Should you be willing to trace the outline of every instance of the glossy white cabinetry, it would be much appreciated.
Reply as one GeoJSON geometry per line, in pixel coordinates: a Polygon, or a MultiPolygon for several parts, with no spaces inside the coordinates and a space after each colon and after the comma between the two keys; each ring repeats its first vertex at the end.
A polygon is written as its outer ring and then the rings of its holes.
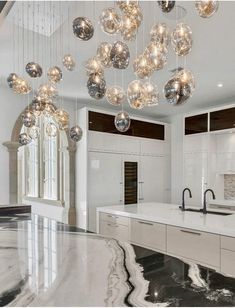
{"type": "Polygon", "coordinates": [[[216,166],[217,170],[215,171],[220,174],[224,174],[229,173],[227,174],[234,173],[235,173],[235,152],[225,152],[223,153],[217,153],[217,162],[216,166]]]}
{"type": "Polygon", "coordinates": [[[140,246],[165,252],[166,250],[166,225],[156,223],[142,220],[132,219],[130,221],[130,241],[135,244],[140,246]]]}
{"type": "Polygon", "coordinates": [[[139,184],[140,196],[140,200],[144,202],[165,202],[166,193],[166,181],[167,173],[165,161],[166,158],[162,156],[159,157],[143,156],[140,159],[139,170],[140,168],[139,184]]]}
{"type": "Polygon", "coordinates": [[[96,232],[96,208],[102,206],[106,205],[121,204],[123,203],[123,191],[122,170],[123,172],[122,163],[122,157],[117,154],[97,152],[89,152],[88,169],[89,186],[88,187],[88,198],[89,202],[88,213],[88,227],[89,231],[96,232]]]}
{"type": "Polygon", "coordinates": [[[173,255],[186,258],[217,269],[220,268],[220,236],[218,235],[198,231],[190,229],[180,228],[171,226],[167,226],[167,252],[173,255]]]}

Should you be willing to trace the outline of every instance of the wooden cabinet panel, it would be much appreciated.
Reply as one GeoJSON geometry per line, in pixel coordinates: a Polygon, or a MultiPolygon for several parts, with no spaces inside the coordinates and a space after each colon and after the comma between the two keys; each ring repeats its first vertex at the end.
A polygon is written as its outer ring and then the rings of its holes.
{"type": "Polygon", "coordinates": [[[207,132],[208,130],[208,114],[206,113],[204,114],[203,114],[187,117],[185,119],[185,135],[195,134],[200,133],[207,132]]]}
{"type": "Polygon", "coordinates": [[[130,241],[135,244],[141,246],[162,251],[166,251],[166,225],[156,223],[148,222],[143,220],[131,219],[130,222],[130,241]]]}
{"type": "Polygon", "coordinates": [[[235,252],[233,251],[231,251],[223,249],[221,251],[221,273],[227,275],[235,277],[235,252]]]}
{"type": "Polygon", "coordinates": [[[114,122],[114,118],[116,118],[112,115],[89,111],[88,118],[89,116],[89,130],[115,134],[119,134],[137,137],[141,137],[145,138],[156,139],[164,140],[165,138],[165,132],[164,134],[165,129],[164,125],[160,124],[151,123],[137,120],[131,120],[131,124],[129,129],[128,131],[124,133],[120,133],[115,127],[114,122]]]}
{"type": "Polygon", "coordinates": [[[187,229],[170,226],[167,226],[167,252],[172,255],[184,257],[214,268],[220,268],[220,236],[208,233],[187,229]]]}
{"type": "Polygon", "coordinates": [[[210,113],[210,131],[214,131],[226,129],[233,128],[235,127],[235,107],[233,108],[215,111],[210,113]]]}

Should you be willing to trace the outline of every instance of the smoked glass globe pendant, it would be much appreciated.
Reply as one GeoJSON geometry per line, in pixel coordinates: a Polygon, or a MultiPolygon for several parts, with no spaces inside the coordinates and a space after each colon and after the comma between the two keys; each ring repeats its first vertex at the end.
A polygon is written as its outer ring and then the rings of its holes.
{"type": "Polygon", "coordinates": [[[76,37],[84,41],[87,41],[91,39],[94,33],[94,28],[91,21],[88,18],[84,17],[79,17],[73,20],[73,32],[76,37]]]}
{"type": "Polygon", "coordinates": [[[114,122],[116,128],[119,132],[123,133],[127,131],[130,127],[131,122],[130,117],[128,113],[124,111],[120,111],[115,117],[114,122]]]}

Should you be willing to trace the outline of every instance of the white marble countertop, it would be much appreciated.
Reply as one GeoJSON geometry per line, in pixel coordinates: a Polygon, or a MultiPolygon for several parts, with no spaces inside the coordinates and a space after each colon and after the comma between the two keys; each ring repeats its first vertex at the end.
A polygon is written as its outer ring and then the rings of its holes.
{"type": "Polygon", "coordinates": [[[235,237],[235,215],[234,211],[216,209],[216,211],[227,212],[233,213],[231,215],[225,216],[209,214],[203,215],[205,214],[194,212],[183,212],[179,209],[179,205],[174,204],[160,203],[156,203],[142,203],[130,205],[121,205],[100,207],[96,209],[99,212],[103,212],[138,219],[155,222],[186,228],[217,234],[228,236],[235,237]]]}

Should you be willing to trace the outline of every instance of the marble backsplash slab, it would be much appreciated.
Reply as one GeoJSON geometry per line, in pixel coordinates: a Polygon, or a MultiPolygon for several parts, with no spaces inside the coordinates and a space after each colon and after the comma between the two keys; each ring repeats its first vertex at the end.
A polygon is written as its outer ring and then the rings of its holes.
{"type": "Polygon", "coordinates": [[[235,200],[235,174],[225,174],[224,177],[224,199],[229,200],[235,200]]]}

